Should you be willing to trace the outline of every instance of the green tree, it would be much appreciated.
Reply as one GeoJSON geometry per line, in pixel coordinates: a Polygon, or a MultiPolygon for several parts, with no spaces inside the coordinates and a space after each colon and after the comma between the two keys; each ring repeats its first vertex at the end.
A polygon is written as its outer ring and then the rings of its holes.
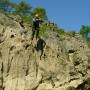
{"type": "Polygon", "coordinates": [[[82,25],[80,30],[80,34],[85,38],[88,40],[90,40],[90,26],[88,26],[82,25]]]}
{"type": "Polygon", "coordinates": [[[10,13],[15,10],[16,4],[11,2],[9,1],[11,0],[0,0],[0,11],[2,11],[6,13],[10,13]]]}
{"type": "Polygon", "coordinates": [[[9,0],[0,0],[0,11],[7,11],[7,8],[9,4],[9,0]]]}
{"type": "Polygon", "coordinates": [[[20,15],[20,16],[24,15],[28,15],[27,16],[31,14],[31,6],[27,3],[25,1],[21,1],[18,5],[16,9],[16,12],[15,13],[20,15]]]}
{"type": "Polygon", "coordinates": [[[42,8],[38,7],[34,9],[33,12],[33,16],[35,16],[35,14],[39,14],[40,18],[47,19],[46,11],[45,8],[42,8]]]}
{"type": "Polygon", "coordinates": [[[16,3],[10,2],[9,5],[9,13],[14,13],[16,11],[17,5],[16,3]]]}

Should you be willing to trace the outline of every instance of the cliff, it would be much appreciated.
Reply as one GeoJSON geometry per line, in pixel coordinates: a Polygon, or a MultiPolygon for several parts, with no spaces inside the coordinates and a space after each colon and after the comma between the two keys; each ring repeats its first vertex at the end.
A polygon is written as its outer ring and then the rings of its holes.
{"type": "Polygon", "coordinates": [[[28,24],[24,23],[24,28],[20,25],[19,21],[20,17],[8,17],[5,15],[1,13],[0,14],[0,90],[90,90],[90,47],[84,39],[78,33],[73,37],[72,37],[68,35],[61,35],[56,32],[57,31],[47,30],[48,36],[47,38],[43,37],[41,37],[41,39],[36,40],[35,38],[32,42],[31,37],[31,28],[28,24]],[[44,48],[43,43],[45,43],[45,47],[44,48]]]}

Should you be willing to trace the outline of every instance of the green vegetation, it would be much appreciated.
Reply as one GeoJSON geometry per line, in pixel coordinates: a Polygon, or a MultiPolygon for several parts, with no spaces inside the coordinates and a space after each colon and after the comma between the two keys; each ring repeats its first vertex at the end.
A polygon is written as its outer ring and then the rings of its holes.
{"type": "Polygon", "coordinates": [[[46,23],[42,23],[40,27],[40,36],[44,36],[42,37],[48,38],[48,34],[47,27],[46,23]]]}
{"type": "Polygon", "coordinates": [[[85,38],[86,38],[86,40],[90,42],[90,26],[86,26],[82,25],[80,30],[80,34],[85,38]]]}
{"type": "Polygon", "coordinates": [[[17,15],[21,16],[21,17],[25,22],[29,22],[30,20],[30,24],[33,17],[36,13],[39,13],[40,14],[40,18],[46,19],[47,18],[46,11],[45,9],[41,7],[39,8],[37,7],[32,10],[31,4],[30,6],[26,1],[23,1],[23,0],[18,4],[14,3],[9,0],[0,0],[0,12],[7,13],[5,14],[11,15],[9,14],[17,15]]]}
{"type": "Polygon", "coordinates": [[[21,1],[23,2],[20,2],[17,6],[15,13],[21,16],[24,15],[25,15],[29,16],[31,13],[31,6],[27,3],[25,1],[21,1]]]}
{"type": "Polygon", "coordinates": [[[63,30],[62,28],[58,30],[59,35],[60,34],[64,34],[65,33],[64,28],[63,30]]]}
{"type": "Polygon", "coordinates": [[[15,11],[15,9],[17,5],[15,3],[11,2],[9,1],[11,0],[0,0],[0,11],[6,13],[10,13],[14,11],[15,11]]]}
{"type": "Polygon", "coordinates": [[[74,31],[69,31],[71,32],[67,32],[65,33],[71,37],[75,37],[76,32],[74,31]]]}

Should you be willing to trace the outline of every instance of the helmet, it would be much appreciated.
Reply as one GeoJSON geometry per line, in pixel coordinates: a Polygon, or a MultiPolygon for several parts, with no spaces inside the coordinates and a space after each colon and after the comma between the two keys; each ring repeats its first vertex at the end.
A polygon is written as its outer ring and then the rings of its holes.
{"type": "Polygon", "coordinates": [[[35,14],[35,17],[39,17],[39,14],[35,14]]]}

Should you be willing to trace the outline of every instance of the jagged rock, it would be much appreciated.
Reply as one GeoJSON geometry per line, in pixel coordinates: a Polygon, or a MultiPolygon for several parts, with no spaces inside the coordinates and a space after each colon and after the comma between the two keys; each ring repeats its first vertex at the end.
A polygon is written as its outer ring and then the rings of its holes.
{"type": "MultiPolygon", "coordinates": [[[[89,83],[90,73],[90,49],[88,46],[88,45],[84,39],[78,34],[75,37],[60,35],[60,37],[57,37],[57,33],[53,31],[48,31],[49,33],[49,35],[47,39],[46,40],[43,36],[41,39],[46,43],[46,46],[42,48],[39,48],[37,45],[37,40],[34,39],[33,41],[29,38],[31,38],[31,27],[25,26],[24,30],[20,25],[18,21],[15,21],[15,20],[0,13],[1,17],[0,15],[0,90],[2,89],[7,90],[75,90],[77,89],[82,90],[84,89],[80,89],[80,85],[83,87],[85,80],[87,80],[88,78],[88,83],[89,83]],[[6,21],[6,22],[4,21],[5,19],[6,21]]],[[[88,86],[87,87],[85,90],[89,90],[89,84],[86,84],[84,84],[88,86]]]]}

